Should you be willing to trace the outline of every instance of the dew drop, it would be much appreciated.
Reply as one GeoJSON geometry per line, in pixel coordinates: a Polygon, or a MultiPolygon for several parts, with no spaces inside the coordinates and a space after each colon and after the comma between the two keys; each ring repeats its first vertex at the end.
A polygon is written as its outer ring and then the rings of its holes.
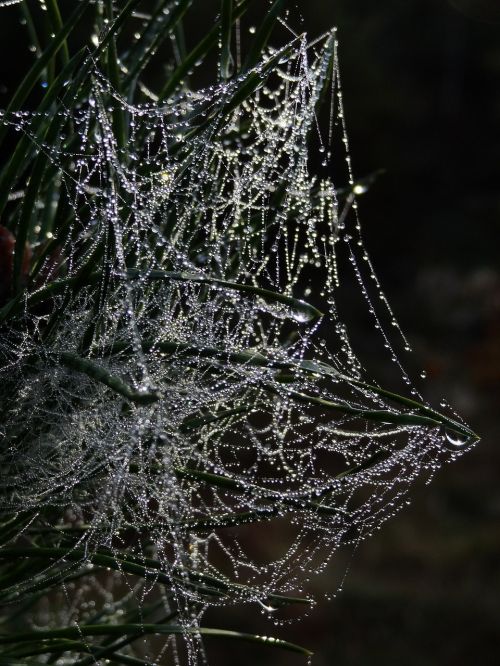
{"type": "Polygon", "coordinates": [[[454,447],[460,448],[466,446],[470,441],[471,438],[446,428],[445,431],[445,436],[448,442],[454,447]]]}

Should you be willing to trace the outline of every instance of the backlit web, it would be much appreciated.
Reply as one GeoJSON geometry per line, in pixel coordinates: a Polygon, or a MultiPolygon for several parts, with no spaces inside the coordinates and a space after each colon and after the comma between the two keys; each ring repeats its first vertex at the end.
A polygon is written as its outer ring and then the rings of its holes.
{"type": "MultiPolygon", "coordinates": [[[[97,551],[117,554],[127,544],[139,562],[151,567],[149,581],[94,577],[93,603],[115,607],[121,599],[156,600],[155,583],[166,583],[170,596],[160,599],[167,609],[179,611],[185,627],[196,627],[204,608],[214,603],[257,602],[271,611],[281,595],[304,593],[304,580],[323,569],[341,545],[360,541],[404,505],[411,481],[470,447],[465,427],[409,400],[395,399],[367,378],[351,346],[343,313],[337,310],[336,292],[349,279],[363,294],[379,334],[398,365],[399,360],[384,326],[400,335],[362,245],[355,200],[364,187],[353,180],[343,119],[335,32],[312,44],[301,36],[241,77],[195,92],[184,92],[165,104],[128,105],[95,67],[88,104],[58,111],[76,131],[72,144],[42,142],[33,128],[38,115],[20,112],[3,115],[2,122],[31,138],[49,160],[67,211],[51,226],[40,208],[32,285],[3,317],[0,381],[10,386],[4,414],[1,460],[2,512],[52,508],[57,527],[80,526],[82,535],[74,547],[75,563],[97,551]],[[326,163],[344,164],[345,188],[340,192],[328,176],[315,176],[311,143],[326,163]],[[328,85],[331,98],[330,128],[321,136],[316,111],[328,85]],[[122,141],[116,119],[118,114],[128,122],[129,137],[122,141]],[[257,546],[278,534],[279,542],[267,552],[257,546]],[[339,245],[348,261],[336,262],[339,245]],[[245,85],[254,90],[239,103],[245,85]],[[147,558],[162,562],[157,571],[147,558]]],[[[67,583],[65,611],[41,608],[39,626],[51,625],[57,612],[83,623],[96,611],[78,585],[67,583]]]]}

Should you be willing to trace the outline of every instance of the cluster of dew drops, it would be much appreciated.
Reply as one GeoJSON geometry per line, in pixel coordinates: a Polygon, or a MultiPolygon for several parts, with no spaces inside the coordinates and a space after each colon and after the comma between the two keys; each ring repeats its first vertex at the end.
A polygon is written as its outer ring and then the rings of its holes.
{"type": "MultiPolygon", "coordinates": [[[[335,32],[311,44],[302,35],[247,73],[200,91],[183,92],[170,102],[130,105],[97,69],[93,73],[93,88],[87,104],[59,111],[71,119],[78,136],[77,146],[39,145],[59,169],[60,187],[69,195],[75,219],[62,250],[67,278],[75,276],[98,243],[104,243],[112,280],[101,304],[102,281],[88,285],[64,312],[50,350],[37,348],[33,334],[46,324],[47,312],[34,313],[21,338],[11,337],[18,349],[19,399],[6,430],[29,426],[35,437],[9,449],[7,464],[14,482],[3,503],[12,509],[34,506],[73,506],[73,520],[88,522],[85,548],[114,547],[113,537],[125,526],[149,531],[148,552],[161,560],[180,604],[186,604],[185,623],[194,622],[190,602],[210,603],[257,602],[266,614],[275,611],[268,594],[305,591],[312,575],[324,570],[332,555],[344,544],[357,544],[406,504],[408,488],[424,469],[430,476],[450,454],[441,431],[414,425],[397,426],[358,418],[359,410],[396,409],[363,381],[363,367],[353,350],[335,296],[348,269],[360,290],[388,353],[410,385],[393,343],[391,329],[402,335],[376,277],[362,240],[356,199],[365,189],[353,179],[343,112],[335,32]],[[131,404],[89,375],[73,372],[57,363],[58,354],[79,351],[82,332],[98,321],[98,330],[87,352],[90,359],[137,391],[160,396],[149,404],[131,404]],[[192,585],[191,572],[239,582],[230,595],[207,602],[192,585]],[[331,91],[330,123],[324,138],[318,130],[318,103],[328,79],[331,91]],[[246,80],[257,73],[263,79],[255,91],[227,115],[223,113],[246,80]],[[327,173],[333,160],[345,162],[345,194],[338,190],[327,173]],[[117,110],[126,116],[130,135],[124,146],[115,134],[113,118],[117,110]],[[39,354],[38,372],[23,383],[22,359],[39,354]],[[310,138],[317,142],[324,176],[314,175],[310,138]],[[346,411],[322,408],[320,400],[349,407],[346,411]],[[208,485],[200,482],[200,474],[213,474],[219,481],[208,485]],[[268,60],[273,58],[273,77],[267,78],[268,60]],[[337,255],[340,244],[347,261],[342,265],[337,255]],[[313,317],[309,305],[321,311],[322,317],[313,317]],[[50,465],[33,464],[49,458],[50,465]]],[[[2,120],[30,137],[33,114],[21,112],[2,116],[2,120]]],[[[114,606],[109,590],[105,602],[114,606]]],[[[447,440],[458,449],[463,442],[447,440]]]]}

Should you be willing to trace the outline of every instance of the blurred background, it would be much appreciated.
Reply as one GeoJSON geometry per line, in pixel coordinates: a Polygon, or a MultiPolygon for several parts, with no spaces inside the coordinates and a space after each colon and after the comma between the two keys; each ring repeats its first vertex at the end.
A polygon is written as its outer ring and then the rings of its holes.
{"type": "MultiPolygon", "coordinates": [[[[355,176],[362,177],[381,168],[385,171],[359,203],[366,244],[388,299],[414,350],[412,377],[418,377],[423,368],[428,378],[418,383],[426,398],[437,406],[444,397],[483,438],[473,451],[440,471],[430,485],[416,485],[411,494],[412,504],[354,552],[339,556],[325,574],[310,583],[317,594],[338,588],[347,569],[342,592],[329,602],[320,602],[304,621],[276,628],[255,609],[210,611],[213,624],[286,637],[314,649],[314,666],[421,665],[487,666],[500,663],[500,297],[500,0],[289,0],[295,23],[314,36],[336,24],[338,30],[345,109],[355,176]]],[[[210,663],[275,664],[304,663],[290,655],[236,644],[231,655],[225,646],[209,646],[210,663]]],[[[4,105],[14,84],[32,56],[16,48],[16,57],[0,61],[0,105],[4,105]]],[[[11,10],[0,13],[0,37],[4,50],[14,47],[20,27],[11,10]]],[[[349,327],[358,337],[353,347],[363,346],[364,315],[355,313],[349,327]]],[[[199,31],[207,29],[205,19],[219,3],[201,1],[199,31]]],[[[387,359],[372,358],[378,381],[383,385],[387,359]]]]}

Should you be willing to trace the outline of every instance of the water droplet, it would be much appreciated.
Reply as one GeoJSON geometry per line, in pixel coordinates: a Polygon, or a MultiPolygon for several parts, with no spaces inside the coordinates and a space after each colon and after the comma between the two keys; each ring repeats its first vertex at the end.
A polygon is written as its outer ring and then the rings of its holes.
{"type": "Polygon", "coordinates": [[[256,602],[263,608],[265,612],[269,613],[273,613],[277,611],[279,609],[276,607],[266,603],[259,599],[256,599],[256,602]]]}
{"type": "Polygon", "coordinates": [[[353,193],[356,195],[360,195],[365,193],[369,190],[368,189],[367,187],[363,185],[358,183],[359,184],[355,184],[353,188],[353,193]]]}
{"type": "Polygon", "coordinates": [[[470,441],[470,437],[465,436],[464,434],[458,433],[447,428],[445,430],[445,436],[448,442],[453,446],[459,448],[467,445],[470,441]]]}

